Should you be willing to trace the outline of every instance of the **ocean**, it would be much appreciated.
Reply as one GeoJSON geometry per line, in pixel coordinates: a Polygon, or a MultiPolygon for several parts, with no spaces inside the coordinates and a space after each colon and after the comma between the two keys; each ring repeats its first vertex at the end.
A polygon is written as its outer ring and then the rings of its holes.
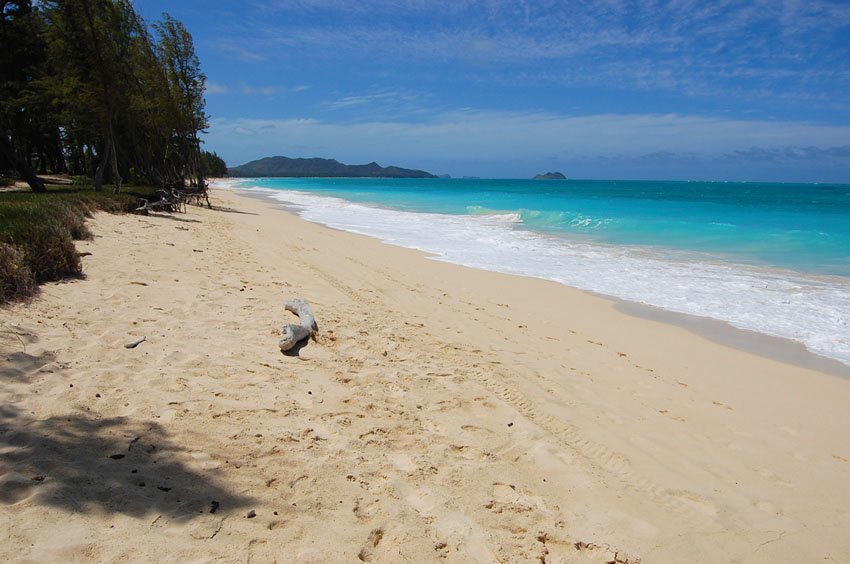
{"type": "Polygon", "coordinates": [[[850,185],[577,180],[555,181],[464,179],[271,179],[229,179],[231,187],[264,192],[294,208],[303,218],[339,229],[375,237],[387,242],[433,253],[439,260],[506,273],[550,279],[577,288],[682,313],[719,319],[739,328],[802,342],[812,352],[850,364],[850,185]]]}

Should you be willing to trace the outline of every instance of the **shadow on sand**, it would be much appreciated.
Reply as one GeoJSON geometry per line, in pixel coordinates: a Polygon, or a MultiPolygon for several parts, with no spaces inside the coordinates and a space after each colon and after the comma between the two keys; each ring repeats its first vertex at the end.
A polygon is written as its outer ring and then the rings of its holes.
{"type": "Polygon", "coordinates": [[[223,212],[228,213],[232,213],[246,215],[252,215],[256,216],[257,214],[252,212],[248,212],[229,207],[217,205],[212,205],[211,209],[215,211],[223,212]]]}
{"type": "Polygon", "coordinates": [[[184,519],[192,519],[208,513],[213,506],[221,512],[229,512],[248,505],[253,499],[229,492],[209,475],[188,468],[180,459],[185,459],[185,450],[170,440],[166,431],[158,423],[133,421],[123,417],[95,419],[76,414],[37,420],[10,406],[0,406],[0,504],[13,504],[32,497],[38,503],[77,512],[119,513],[139,517],[149,513],[158,513],[184,519]]]}
{"type": "Polygon", "coordinates": [[[291,349],[285,351],[281,351],[284,356],[291,357],[300,357],[300,351],[308,345],[310,340],[308,337],[296,343],[291,349]]]}
{"type": "Polygon", "coordinates": [[[38,355],[31,355],[24,351],[20,351],[1,356],[5,363],[0,368],[0,381],[27,382],[32,375],[43,367],[55,361],[55,355],[51,352],[44,352],[38,355]]]}
{"type": "Polygon", "coordinates": [[[179,217],[173,213],[163,212],[149,212],[141,217],[146,217],[154,219],[165,219],[177,222],[186,223],[202,223],[202,221],[197,219],[189,218],[179,217]]]}

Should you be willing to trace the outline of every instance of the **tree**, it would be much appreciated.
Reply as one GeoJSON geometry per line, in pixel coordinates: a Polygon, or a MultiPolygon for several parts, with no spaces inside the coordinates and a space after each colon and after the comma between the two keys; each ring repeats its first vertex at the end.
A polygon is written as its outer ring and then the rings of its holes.
{"type": "Polygon", "coordinates": [[[132,6],[124,1],[100,0],[54,0],[45,3],[49,8],[48,12],[51,22],[53,57],[63,61],[64,92],[68,107],[78,126],[86,128],[89,135],[96,134],[99,139],[98,150],[99,163],[95,173],[95,190],[101,190],[106,163],[111,164],[115,193],[120,191],[122,180],[118,167],[119,149],[116,142],[119,118],[129,108],[125,87],[127,83],[126,61],[131,43],[126,10],[132,10],[132,6]]]}
{"type": "Polygon", "coordinates": [[[215,152],[202,151],[201,155],[202,161],[202,170],[204,177],[223,177],[227,175],[227,167],[225,161],[215,152]]]}
{"type": "Polygon", "coordinates": [[[199,133],[208,127],[208,119],[204,112],[205,101],[204,96],[206,77],[200,69],[200,62],[195,52],[192,37],[183,24],[166,13],[161,22],[155,23],[154,27],[159,37],[158,50],[160,61],[166,71],[166,75],[173,98],[176,102],[179,118],[175,132],[184,162],[188,167],[187,173],[192,183],[202,187],[204,182],[199,133]]]}
{"type": "Polygon", "coordinates": [[[93,176],[96,190],[101,190],[104,181],[111,181],[117,193],[125,179],[165,185],[204,185],[205,169],[202,158],[200,134],[207,126],[203,97],[206,77],[202,74],[191,36],[181,23],[164,13],[162,22],[155,25],[156,41],[130,0],[0,0],[0,166],[16,168],[37,192],[45,189],[33,170],[34,160],[41,172],[69,170],[74,174],[93,176]]]}
{"type": "Polygon", "coordinates": [[[40,73],[46,57],[39,16],[33,8],[31,0],[19,1],[0,0],[0,80],[0,156],[14,168],[29,185],[34,192],[45,192],[45,186],[32,169],[29,151],[32,139],[26,139],[26,133],[32,134],[32,128],[27,126],[32,122],[33,113],[26,103],[27,95],[40,73]]]}

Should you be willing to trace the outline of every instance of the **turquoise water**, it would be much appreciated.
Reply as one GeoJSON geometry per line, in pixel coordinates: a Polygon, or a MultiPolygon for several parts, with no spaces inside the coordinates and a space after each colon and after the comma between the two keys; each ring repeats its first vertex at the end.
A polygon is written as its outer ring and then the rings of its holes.
{"type": "Polygon", "coordinates": [[[709,253],[721,258],[755,264],[771,265],[814,273],[850,276],[850,185],[778,184],[691,182],[481,180],[453,179],[263,179],[252,184],[277,189],[295,189],[398,210],[447,214],[518,214],[523,229],[620,245],[642,245],[709,253]]]}
{"type": "Polygon", "coordinates": [[[245,179],[233,182],[240,187],[263,191],[296,207],[304,218],[436,254],[440,259],[481,268],[550,279],[584,289],[672,310],[724,320],[743,328],[797,340],[814,351],[850,364],[850,185],[623,181],[565,181],[434,179],[245,179]]]}

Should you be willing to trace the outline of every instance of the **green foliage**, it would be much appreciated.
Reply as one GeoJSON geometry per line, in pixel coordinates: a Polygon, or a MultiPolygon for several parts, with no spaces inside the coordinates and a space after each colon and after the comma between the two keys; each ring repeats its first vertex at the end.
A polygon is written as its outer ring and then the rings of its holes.
{"type": "Polygon", "coordinates": [[[201,156],[201,164],[204,178],[215,177],[223,177],[227,176],[227,166],[224,160],[215,152],[202,151],[201,156]]]}
{"type": "Polygon", "coordinates": [[[181,23],[164,13],[162,22],[154,25],[157,34],[155,39],[130,0],[2,0],[0,15],[0,136],[0,168],[15,168],[30,181],[24,169],[36,168],[92,178],[97,190],[104,180],[111,180],[118,191],[124,179],[143,183],[203,185],[199,134],[209,123],[204,111],[205,80],[190,34],[181,23]]]}
{"type": "Polygon", "coordinates": [[[93,179],[86,175],[74,175],[70,176],[72,186],[93,186],[93,179]]]}
{"type": "Polygon", "coordinates": [[[91,233],[84,221],[96,211],[129,212],[139,206],[140,198],[155,198],[155,187],[134,187],[131,192],[119,194],[106,194],[78,188],[59,188],[50,190],[47,194],[35,194],[28,192],[0,192],[0,302],[26,298],[35,291],[35,284],[82,274],[82,264],[73,241],[91,238],[91,233]]]}

